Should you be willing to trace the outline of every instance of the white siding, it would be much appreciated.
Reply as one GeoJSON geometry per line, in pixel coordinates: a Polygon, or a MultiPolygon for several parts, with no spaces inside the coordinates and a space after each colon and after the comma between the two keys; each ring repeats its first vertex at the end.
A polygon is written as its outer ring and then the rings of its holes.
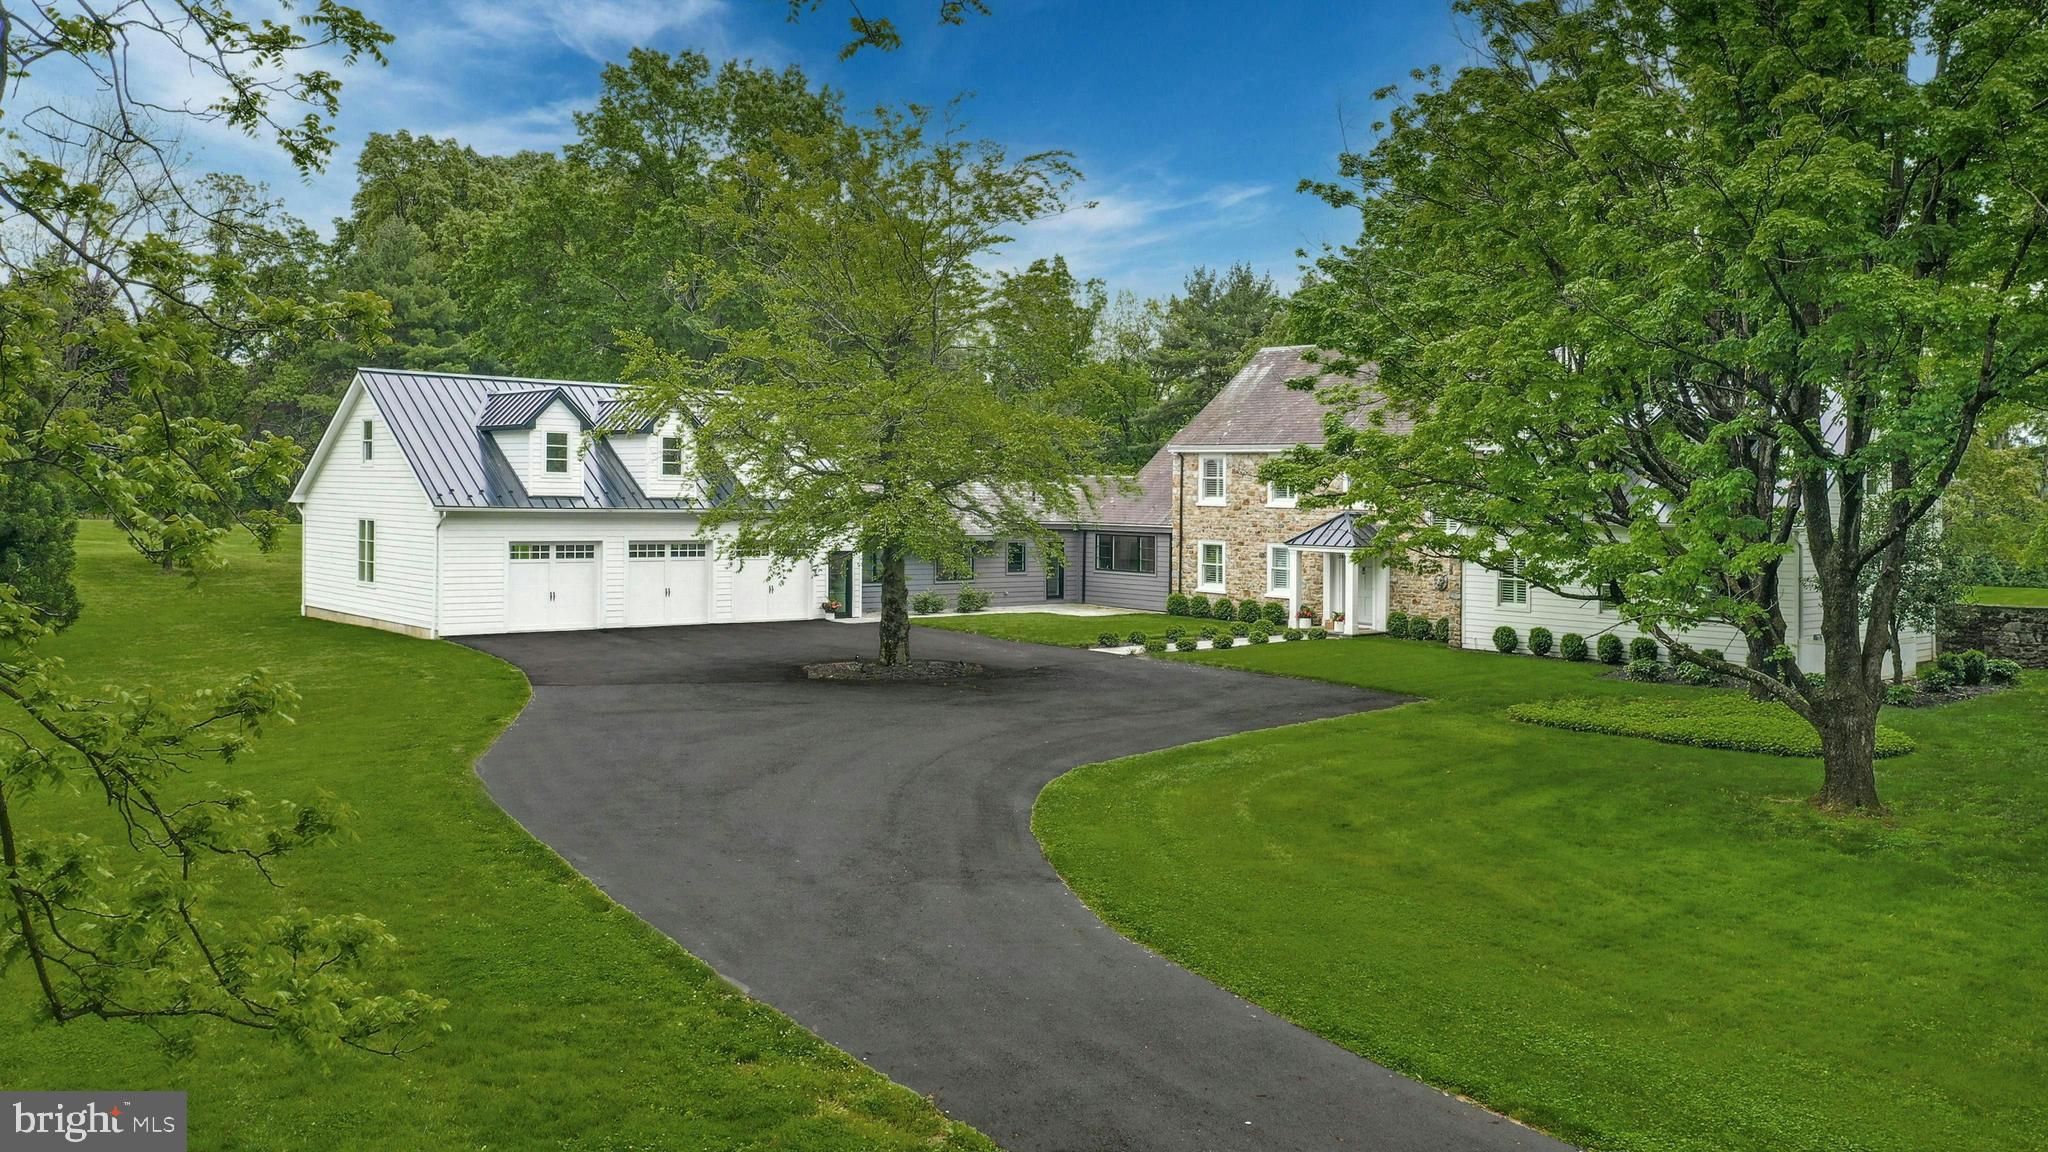
{"type": "MultiPolygon", "coordinates": [[[[1497,604],[1497,573],[1468,561],[1463,572],[1463,645],[1491,652],[1493,631],[1502,624],[1516,628],[1525,649],[1531,627],[1548,627],[1558,638],[1575,631],[1586,638],[1590,647],[1601,632],[1614,631],[1626,642],[1640,633],[1638,629],[1623,625],[1617,613],[1599,611],[1597,601],[1574,600],[1531,585],[1528,606],[1497,604]]],[[[1786,595],[1786,622],[1804,672],[1821,672],[1824,668],[1824,654],[1820,638],[1821,602],[1802,541],[1781,566],[1781,578],[1786,595]]],[[[1716,648],[1739,661],[1747,651],[1747,642],[1736,628],[1712,623],[1680,635],[1695,648],[1716,648]]],[[[1901,637],[1908,667],[1934,656],[1934,635],[1909,629],[1901,637]]]]}
{"type": "MultiPolygon", "coordinates": [[[[528,512],[450,511],[441,530],[441,634],[454,636],[504,631],[509,544],[514,541],[598,543],[602,596],[601,627],[625,627],[627,542],[634,540],[704,539],[695,514],[646,512],[528,512]]],[[[733,580],[767,578],[767,560],[751,560],[739,574],[718,561],[727,554],[714,538],[711,624],[733,620],[733,580]]],[[[804,603],[814,604],[824,598],[824,564],[800,567],[791,579],[811,584],[804,603]]]]}
{"type": "Polygon", "coordinates": [[[520,471],[521,479],[530,495],[539,496],[580,496],[583,492],[584,461],[583,427],[573,411],[562,400],[556,400],[537,416],[527,441],[528,447],[524,461],[508,452],[508,457],[520,471]],[[569,453],[568,470],[564,473],[545,472],[545,438],[551,433],[566,434],[569,453]]]}
{"type": "Polygon", "coordinates": [[[303,491],[302,605],[426,630],[434,626],[435,512],[367,392],[362,390],[351,407],[337,416],[342,434],[303,491]],[[375,580],[366,584],[357,579],[358,520],[375,521],[375,580]],[[361,460],[361,422],[371,421],[374,450],[371,461],[361,460]]]}
{"type": "Polygon", "coordinates": [[[693,499],[698,493],[698,489],[691,479],[691,440],[688,432],[677,418],[667,417],[658,427],[655,433],[646,435],[634,434],[615,435],[612,439],[614,448],[649,498],[693,499]],[[664,476],[661,471],[661,439],[666,436],[676,436],[682,439],[684,473],[680,476],[664,476]]]}

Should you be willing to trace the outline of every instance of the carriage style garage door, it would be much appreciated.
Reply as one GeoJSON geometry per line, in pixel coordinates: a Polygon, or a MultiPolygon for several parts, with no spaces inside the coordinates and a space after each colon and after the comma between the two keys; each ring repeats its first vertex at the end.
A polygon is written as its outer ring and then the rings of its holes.
{"type": "Polygon", "coordinates": [[[816,614],[815,606],[820,597],[814,595],[812,570],[801,564],[778,579],[771,574],[771,561],[766,557],[749,557],[742,568],[737,560],[722,561],[721,566],[729,573],[732,589],[733,620],[741,622],[807,619],[816,614]]]}
{"type": "Polygon", "coordinates": [[[599,624],[601,583],[597,544],[589,542],[514,542],[509,544],[506,613],[506,629],[513,632],[592,628],[599,624]]]}
{"type": "Polygon", "coordinates": [[[695,624],[711,619],[712,569],[706,540],[681,540],[677,541],[632,541],[627,545],[626,622],[629,626],[695,624]]]}

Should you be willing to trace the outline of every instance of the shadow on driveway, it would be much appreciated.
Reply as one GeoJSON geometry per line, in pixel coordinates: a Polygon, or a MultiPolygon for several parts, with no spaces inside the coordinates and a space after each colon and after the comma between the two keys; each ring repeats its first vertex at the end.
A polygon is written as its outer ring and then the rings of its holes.
{"type": "Polygon", "coordinates": [[[803,662],[872,656],[875,629],[815,622],[496,636],[469,641],[522,667],[535,685],[532,703],[479,764],[487,788],[504,809],[620,902],[759,998],[1014,1150],[1557,1149],[1564,1145],[1375,1065],[1259,1009],[1115,934],[1065,889],[1028,830],[1033,799],[1047,782],[1075,766],[1219,736],[1390,706],[1401,697],[1177,662],[1127,659],[921,628],[912,639],[916,657],[978,660],[991,675],[963,686],[807,682],[794,671],[803,662]]]}

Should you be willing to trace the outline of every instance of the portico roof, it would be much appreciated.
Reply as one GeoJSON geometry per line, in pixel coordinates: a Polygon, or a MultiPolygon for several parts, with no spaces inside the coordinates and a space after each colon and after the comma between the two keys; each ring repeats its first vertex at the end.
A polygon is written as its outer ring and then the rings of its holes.
{"type": "Polygon", "coordinates": [[[1285,541],[1287,547],[1314,550],[1350,550],[1367,546],[1377,534],[1377,525],[1365,522],[1359,513],[1347,510],[1285,541]]]}

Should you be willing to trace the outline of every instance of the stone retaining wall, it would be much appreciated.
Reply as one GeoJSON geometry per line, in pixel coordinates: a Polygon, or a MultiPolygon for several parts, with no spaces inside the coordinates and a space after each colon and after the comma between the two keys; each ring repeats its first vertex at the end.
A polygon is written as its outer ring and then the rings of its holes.
{"type": "Polygon", "coordinates": [[[1985,605],[1965,605],[1955,608],[1940,632],[1940,649],[1945,652],[1980,648],[1991,657],[2012,659],[2029,668],[2048,668],[2048,609],[1985,605]]]}

